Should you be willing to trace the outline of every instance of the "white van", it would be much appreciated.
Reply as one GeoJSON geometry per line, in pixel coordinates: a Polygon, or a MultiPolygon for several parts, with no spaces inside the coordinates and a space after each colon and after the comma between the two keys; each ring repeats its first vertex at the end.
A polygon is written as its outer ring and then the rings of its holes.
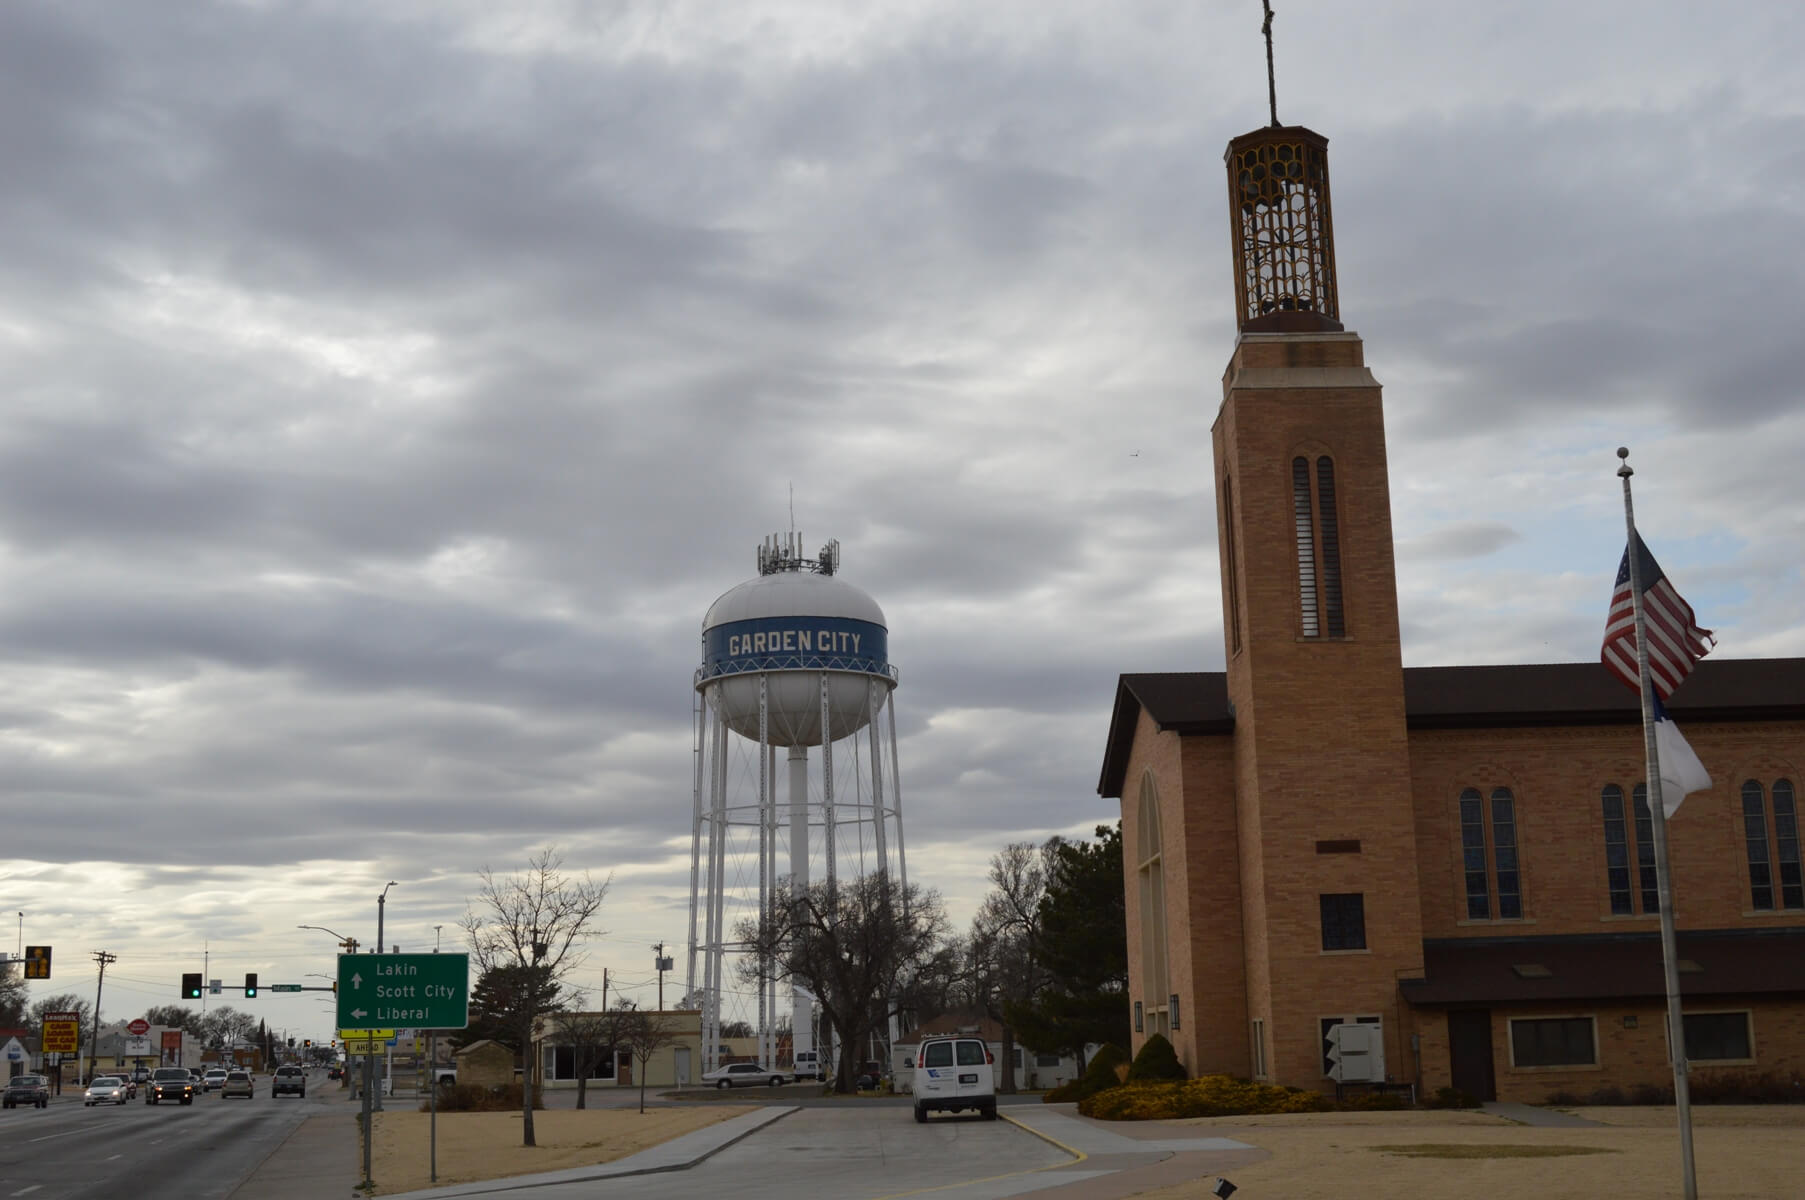
{"type": "Polygon", "coordinates": [[[918,1048],[913,1084],[915,1121],[923,1123],[932,1109],[957,1113],[971,1108],[987,1120],[997,1119],[992,1055],[983,1041],[975,1036],[950,1035],[925,1038],[918,1048]]]}
{"type": "Polygon", "coordinates": [[[827,1078],[827,1067],[821,1055],[815,1051],[797,1051],[794,1056],[792,1075],[798,1081],[810,1078],[823,1081],[827,1078]]]}

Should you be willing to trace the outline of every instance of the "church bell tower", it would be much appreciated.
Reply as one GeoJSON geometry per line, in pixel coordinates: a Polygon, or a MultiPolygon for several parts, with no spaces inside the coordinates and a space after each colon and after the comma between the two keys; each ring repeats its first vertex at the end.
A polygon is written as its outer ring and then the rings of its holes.
{"type": "Polygon", "coordinates": [[[1278,124],[1273,124],[1233,139],[1225,152],[1238,328],[1212,433],[1228,688],[1234,723],[1235,796],[1248,1019],[1265,1044],[1254,1052],[1276,1078],[1295,1082],[1324,1076],[1322,1034],[1328,1024],[1359,1019],[1383,1026],[1386,1060],[1394,1074],[1409,1069],[1397,980],[1421,973],[1422,933],[1381,388],[1364,362],[1362,340],[1341,323],[1326,138],[1308,128],[1278,124]],[[1318,1012],[1323,996],[1336,996],[1335,1012],[1318,1012]]]}

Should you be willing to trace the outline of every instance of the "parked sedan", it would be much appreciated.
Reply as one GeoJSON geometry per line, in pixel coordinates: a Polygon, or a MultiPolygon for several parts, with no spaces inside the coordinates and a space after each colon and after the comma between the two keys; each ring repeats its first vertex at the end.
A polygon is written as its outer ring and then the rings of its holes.
{"type": "Polygon", "coordinates": [[[84,1106],[92,1106],[102,1103],[124,1105],[129,1098],[127,1081],[117,1076],[97,1076],[91,1082],[84,1094],[84,1106]]]}
{"type": "Polygon", "coordinates": [[[222,1099],[239,1096],[249,1099],[254,1097],[254,1083],[250,1073],[243,1070],[232,1070],[227,1073],[224,1081],[219,1090],[222,1099]]]}
{"type": "Polygon", "coordinates": [[[712,1084],[721,1090],[737,1086],[751,1086],[762,1084],[774,1087],[782,1085],[786,1078],[780,1073],[770,1071],[756,1063],[733,1063],[703,1074],[700,1079],[701,1083],[712,1084]]]}
{"type": "Polygon", "coordinates": [[[5,1086],[4,1092],[0,1094],[0,1107],[11,1108],[30,1106],[42,1109],[47,1107],[49,1098],[48,1082],[43,1075],[22,1074],[12,1078],[5,1086]]]}

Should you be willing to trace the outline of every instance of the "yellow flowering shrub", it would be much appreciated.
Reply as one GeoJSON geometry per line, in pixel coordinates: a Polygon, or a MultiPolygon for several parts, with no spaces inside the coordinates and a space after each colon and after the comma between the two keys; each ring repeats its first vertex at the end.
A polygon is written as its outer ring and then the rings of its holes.
{"type": "Polygon", "coordinates": [[[1213,1075],[1180,1082],[1136,1082],[1103,1091],[1079,1101],[1079,1111],[1084,1115],[1103,1120],[1141,1120],[1279,1113],[1333,1111],[1335,1103],[1319,1092],[1256,1083],[1223,1075],[1213,1075]]]}

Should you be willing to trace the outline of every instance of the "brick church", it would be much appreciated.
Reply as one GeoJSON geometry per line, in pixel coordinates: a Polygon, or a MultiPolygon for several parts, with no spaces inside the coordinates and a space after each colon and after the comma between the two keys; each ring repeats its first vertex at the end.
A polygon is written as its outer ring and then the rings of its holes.
{"type": "MultiPolygon", "coordinates": [[[[1331,1089],[1329,1030],[1339,1024],[1375,1025],[1383,1077],[1428,1093],[1452,1085],[1480,1098],[1540,1102],[1553,1093],[1672,1084],[1658,903],[1638,699],[1598,663],[1406,668],[1402,662],[1381,387],[1339,314],[1325,137],[1276,123],[1233,140],[1226,151],[1239,334],[1226,368],[1212,443],[1227,671],[1124,674],[1119,680],[1098,791],[1122,804],[1134,1042],[1163,1033],[1192,1075],[1219,1072],[1299,1087],[1331,1089]]],[[[1685,1037],[1693,1077],[1720,1072],[1805,1076],[1805,910],[1795,789],[1805,777],[1805,660],[1705,659],[1667,706],[1715,780],[1667,824],[1685,1037]]]]}

